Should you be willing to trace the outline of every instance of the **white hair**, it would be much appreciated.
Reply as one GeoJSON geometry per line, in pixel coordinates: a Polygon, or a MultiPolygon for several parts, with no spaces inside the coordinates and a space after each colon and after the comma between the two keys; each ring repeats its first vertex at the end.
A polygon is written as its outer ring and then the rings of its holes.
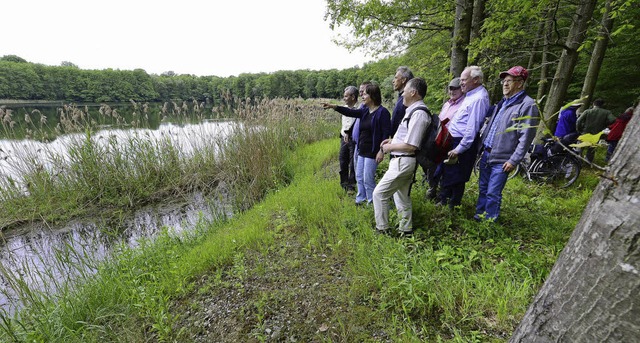
{"type": "Polygon", "coordinates": [[[484,75],[480,67],[478,66],[469,66],[464,69],[469,71],[471,78],[479,77],[478,78],[481,85],[483,82],[484,75]]]}
{"type": "Polygon", "coordinates": [[[358,99],[359,91],[355,86],[349,86],[344,89],[344,92],[348,93],[349,95],[353,95],[356,101],[358,99]]]}

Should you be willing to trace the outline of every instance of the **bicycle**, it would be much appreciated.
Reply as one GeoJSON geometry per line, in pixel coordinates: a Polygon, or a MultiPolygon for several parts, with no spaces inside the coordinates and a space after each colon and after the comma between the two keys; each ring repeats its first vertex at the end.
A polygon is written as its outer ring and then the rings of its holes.
{"type": "MultiPolygon", "coordinates": [[[[542,144],[536,144],[531,146],[526,156],[515,168],[508,177],[509,180],[520,174],[530,181],[538,181],[551,184],[557,187],[564,188],[571,186],[578,179],[581,169],[581,163],[567,148],[555,142],[550,138],[544,138],[542,144]],[[557,147],[561,147],[560,151],[557,147]]],[[[473,170],[478,173],[480,159],[478,157],[473,170]]],[[[572,151],[577,154],[573,149],[572,151]]]]}

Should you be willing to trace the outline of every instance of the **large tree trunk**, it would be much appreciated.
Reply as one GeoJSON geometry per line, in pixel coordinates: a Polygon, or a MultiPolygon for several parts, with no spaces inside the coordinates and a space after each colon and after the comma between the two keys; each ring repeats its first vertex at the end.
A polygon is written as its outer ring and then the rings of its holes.
{"type": "Polygon", "coordinates": [[[613,25],[613,19],[611,16],[611,6],[612,0],[607,0],[605,6],[605,11],[602,19],[600,31],[594,47],[587,72],[584,82],[581,94],[581,98],[587,97],[586,101],[584,101],[581,107],[581,111],[588,109],[593,99],[594,92],[599,74],[608,44],[610,40],[610,36],[613,25]]]}
{"type": "Polygon", "coordinates": [[[471,26],[473,11],[473,0],[456,0],[456,13],[451,52],[451,67],[450,72],[453,76],[458,77],[467,65],[468,57],[468,45],[470,41],[471,26]]]}
{"type": "Polygon", "coordinates": [[[556,69],[555,75],[550,87],[548,97],[543,112],[545,122],[550,131],[554,132],[557,121],[557,113],[565,100],[568,87],[570,83],[573,72],[578,59],[578,49],[584,40],[587,28],[594,11],[597,0],[583,0],[580,1],[573,19],[568,36],[565,42],[565,46],[556,69]]]}
{"type": "Polygon", "coordinates": [[[634,116],[626,129],[608,168],[595,191],[568,243],[561,253],[548,278],[526,313],[510,342],[640,342],[640,106],[636,106],[634,116]]]}

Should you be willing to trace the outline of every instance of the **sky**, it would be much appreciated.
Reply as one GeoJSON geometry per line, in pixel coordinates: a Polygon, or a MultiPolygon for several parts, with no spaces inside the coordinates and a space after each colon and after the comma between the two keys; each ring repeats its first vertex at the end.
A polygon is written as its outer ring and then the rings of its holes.
{"type": "MultiPolygon", "coordinates": [[[[224,77],[241,74],[306,69],[317,70],[349,68],[373,60],[361,51],[350,52],[331,41],[339,36],[323,18],[327,8],[324,0],[80,0],[22,0],[3,2],[2,37],[0,41],[0,56],[16,55],[30,62],[58,66],[64,61],[73,63],[82,69],[104,69],[108,68],[124,70],[143,69],[150,74],[159,74],[169,71],[200,76],[214,75],[224,77]]],[[[340,31],[347,34],[346,27],[340,31]]]]}

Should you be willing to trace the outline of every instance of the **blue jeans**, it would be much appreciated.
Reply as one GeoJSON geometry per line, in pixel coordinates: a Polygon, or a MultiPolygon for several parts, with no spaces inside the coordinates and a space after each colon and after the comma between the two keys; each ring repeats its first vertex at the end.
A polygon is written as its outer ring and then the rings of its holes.
{"type": "Polygon", "coordinates": [[[488,161],[489,152],[484,151],[481,157],[480,163],[479,186],[479,195],[476,207],[476,217],[485,214],[485,219],[491,219],[496,220],[499,216],[503,190],[507,181],[508,173],[503,171],[503,163],[489,164],[488,161]]]}
{"type": "Polygon", "coordinates": [[[376,186],[375,177],[377,167],[378,163],[372,158],[368,158],[357,155],[356,158],[356,166],[355,170],[357,187],[356,203],[361,203],[365,201],[371,203],[373,199],[373,192],[376,186]]]}
{"type": "Polygon", "coordinates": [[[607,162],[608,163],[616,148],[618,144],[618,141],[607,141],[608,143],[607,154],[606,152],[605,162],[607,162]]]}

